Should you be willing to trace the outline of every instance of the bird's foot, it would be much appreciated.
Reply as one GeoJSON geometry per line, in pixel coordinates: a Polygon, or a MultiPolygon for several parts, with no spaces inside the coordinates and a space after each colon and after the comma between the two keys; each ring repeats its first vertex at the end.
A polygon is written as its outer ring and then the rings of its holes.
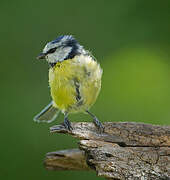
{"type": "Polygon", "coordinates": [[[87,110],[85,111],[93,118],[93,122],[98,129],[100,133],[103,133],[104,131],[104,127],[100,121],[98,120],[96,116],[87,110]]]}
{"type": "Polygon", "coordinates": [[[104,127],[101,122],[96,118],[98,117],[93,117],[93,121],[95,125],[98,129],[100,133],[103,133],[104,131],[104,127]]]}
{"type": "Polygon", "coordinates": [[[65,128],[70,131],[74,130],[73,129],[72,125],[71,127],[71,122],[69,121],[67,117],[64,118],[64,123],[63,123],[65,128]]]}

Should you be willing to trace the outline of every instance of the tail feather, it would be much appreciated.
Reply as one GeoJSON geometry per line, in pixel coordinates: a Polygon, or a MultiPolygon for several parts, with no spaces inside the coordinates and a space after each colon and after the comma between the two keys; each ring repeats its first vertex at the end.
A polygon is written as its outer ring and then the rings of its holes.
{"type": "Polygon", "coordinates": [[[54,107],[53,106],[53,101],[45,107],[40,113],[35,116],[33,120],[36,122],[44,122],[49,123],[55,120],[59,114],[60,110],[54,107]]]}

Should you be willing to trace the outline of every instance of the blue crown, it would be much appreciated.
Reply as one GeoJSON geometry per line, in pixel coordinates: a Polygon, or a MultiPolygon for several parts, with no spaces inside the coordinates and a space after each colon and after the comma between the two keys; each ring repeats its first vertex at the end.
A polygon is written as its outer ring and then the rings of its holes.
{"type": "Polygon", "coordinates": [[[62,35],[60,36],[54,40],[50,42],[53,44],[60,42],[64,37],[67,41],[76,41],[72,35],[62,35]]]}

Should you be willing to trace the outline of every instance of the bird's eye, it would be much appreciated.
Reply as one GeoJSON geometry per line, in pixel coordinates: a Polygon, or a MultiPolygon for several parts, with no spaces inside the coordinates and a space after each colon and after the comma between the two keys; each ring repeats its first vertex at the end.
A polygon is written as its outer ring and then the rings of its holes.
{"type": "Polygon", "coordinates": [[[56,51],[56,47],[51,49],[46,53],[49,54],[54,53],[56,51]]]}

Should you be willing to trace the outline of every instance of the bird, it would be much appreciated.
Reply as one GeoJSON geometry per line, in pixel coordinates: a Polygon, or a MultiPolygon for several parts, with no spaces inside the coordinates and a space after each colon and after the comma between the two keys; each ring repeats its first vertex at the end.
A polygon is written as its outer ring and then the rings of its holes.
{"type": "Polygon", "coordinates": [[[34,117],[34,121],[39,122],[45,122],[49,123],[55,120],[61,111],[64,115],[64,119],[63,126],[68,130],[72,132],[73,128],[69,120],[68,115],[74,113],[83,113],[88,114],[91,116],[96,127],[102,132],[104,131],[104,127],[95,115],[89,111],[90,107],[94,104],[98,96],[101,89],[101,83],[102,75],[103,71],[100,65],[91,53],[82,46],[72,35],[62,35],[51,41],[46,44],[43,50],[37,57],[38,61],[39,60],[45,59],[49,66],[49,85],[51,93],[52,101],[39,113],[34,117]]]}

